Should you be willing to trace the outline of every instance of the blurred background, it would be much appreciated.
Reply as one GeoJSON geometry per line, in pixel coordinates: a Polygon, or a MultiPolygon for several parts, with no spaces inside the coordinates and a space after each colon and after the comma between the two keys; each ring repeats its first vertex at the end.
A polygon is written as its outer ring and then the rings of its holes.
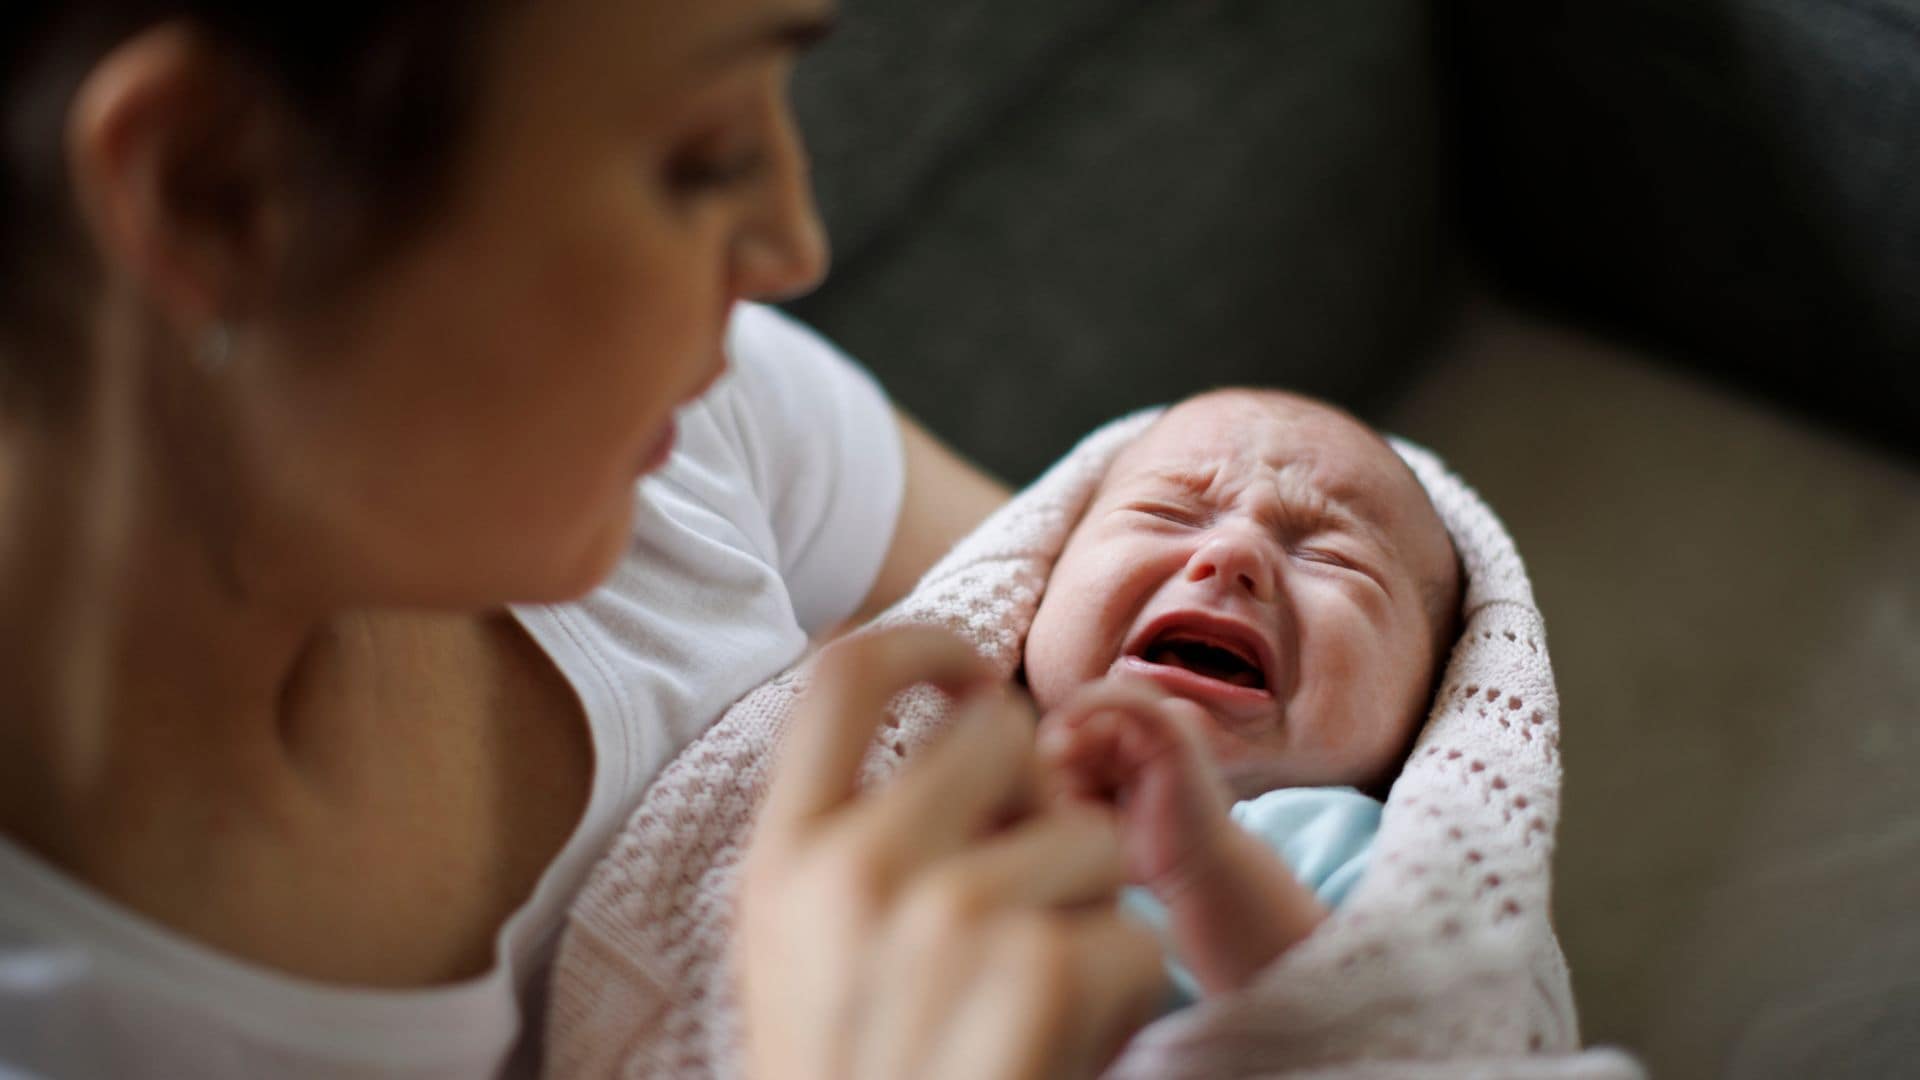
{"type": "Polygon", "coordinates": [[[1555,906],[1589,1041],[1630,1047],[1660,1076],[1869,1077],[1912,1075],[1920,1056],[1920,499],[1920,0],[943,0],[843,0],[844,32],[802,69],[798,92],[838,259],[832,280],[794,308],[872,367],[905,408],[1012,483],[1025,483],[1094,425],[1130,409],[1226,383],[1278,384],[1325,396],[1438,450],[1502,511],[1528,560],[1549,626],[1562,697],[1567,776],[1555,906]]]}

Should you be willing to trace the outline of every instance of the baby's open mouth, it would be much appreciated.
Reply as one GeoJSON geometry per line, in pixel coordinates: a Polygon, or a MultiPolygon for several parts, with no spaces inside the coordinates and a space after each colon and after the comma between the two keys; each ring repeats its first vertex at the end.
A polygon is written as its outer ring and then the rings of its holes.
{"type": "Polygon", "coordinates": [[[1244,647],[1231,642],[1206,639],[1186,632],[1172,631],[1152,640],[1139,655],[1149,663],[1185,669],[1198,675],[1235,686],[1256,689],[1266,689],[1266,679],[1256,658],[1243,651],[1244,647]]]}
{"type": "Polygon", "coordinates": [[[1124,648],[1116,666],[1147,677],[1175,695],[1190,698],[1215,709],[1252,710],[1264,715],[1274,703],[1276,650],[1268,635],[1252,621],[1204,608],[1192,607],[1162,613],[1139,628],[1124,648]]]}

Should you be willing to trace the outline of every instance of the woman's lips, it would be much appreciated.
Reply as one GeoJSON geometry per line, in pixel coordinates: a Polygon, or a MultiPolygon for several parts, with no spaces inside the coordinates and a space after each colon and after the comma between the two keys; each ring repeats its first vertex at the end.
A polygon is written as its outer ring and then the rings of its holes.
{"type": "MultiPolygon", "coordinates": [[[[641,468],[642,474],[650,473],[664,466],[669,459],[676,444],[678,431],[676,419],[670,413],[658,439],[649,450],[641,468]]],[[[683,407],[707,395],[727,373],[729,364],[725,351],[716,348],[714,364],[709,372],[695,389],[682,399],[677,407],[683,407]]]]}
{"type": "Polygon", "coordinates": [[[641,469],[642,474],[654,472],[665,465],[671,456],[677,440],[677,423],[673,417],[669,415],[660,436],[649,451],[641,469]]]}

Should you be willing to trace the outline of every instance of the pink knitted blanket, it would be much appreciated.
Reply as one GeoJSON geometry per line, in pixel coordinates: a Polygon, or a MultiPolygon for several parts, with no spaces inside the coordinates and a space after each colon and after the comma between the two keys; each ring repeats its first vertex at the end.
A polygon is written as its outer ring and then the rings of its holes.
{"type": "MultiPolygon", "coordinates": [[[[1582,1051],[1566,967],[1549,921],[1550,869],[1560,790],[1558,702],[1542,624],[1524,568],[1503,526],[1478,497],[1425,450],[1397,443],[1454,537],[1467,573],[1464,626],[1429,718],[1388,800],[1368,872],[1339,910],[1249,987],[1165,1016],[1137,1036],[1109,1075],[1140,1078],[1264,1076],[1451,1078],[1557,1077],[1602,1080],[1641,1076],[1633,1061],[1613,1051],[1582,1051]]],[[[810,673],[805,662],[742,699],[660,774],[571,910],[553,975],[545,1063],[554,1076],[737,1076],[740,1030],[727,959],[735,876],[778,742],[810,673]]],[[[955,549],[882,621],[938,625],[962,635],[1010,678],[1050,568],[1113,456],[1152,419],[1141,414],[1100,429],[955,549]]],[[[878,781],[943,729],[950,712],[938,694],[903,695],[867,759],[865,780],[878,781]]]]}

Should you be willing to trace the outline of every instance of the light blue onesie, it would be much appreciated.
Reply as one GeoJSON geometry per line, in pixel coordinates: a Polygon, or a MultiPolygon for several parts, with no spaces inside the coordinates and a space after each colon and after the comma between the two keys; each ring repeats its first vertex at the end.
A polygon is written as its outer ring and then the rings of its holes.
{"type": "MultiPolygon", "coordinates": [[[[1233,805],[1230,813],[1235,822],[1276,851],[1296,876],[1329,910],[1339,906],[1364,873],[1384,805],[1350,787],[1282,788],[1233,805]]],[[[1145,888],[1131,887],[1124,891],[1123,903],[1167,940],[1165,910],[1145,888]]],[[[1200,990],[1192,975],[1178,962],[1169,944],[1167,966],[1179,994],[1168,1009],[1182,1007],[1198,999],[1200,990]]]]}

